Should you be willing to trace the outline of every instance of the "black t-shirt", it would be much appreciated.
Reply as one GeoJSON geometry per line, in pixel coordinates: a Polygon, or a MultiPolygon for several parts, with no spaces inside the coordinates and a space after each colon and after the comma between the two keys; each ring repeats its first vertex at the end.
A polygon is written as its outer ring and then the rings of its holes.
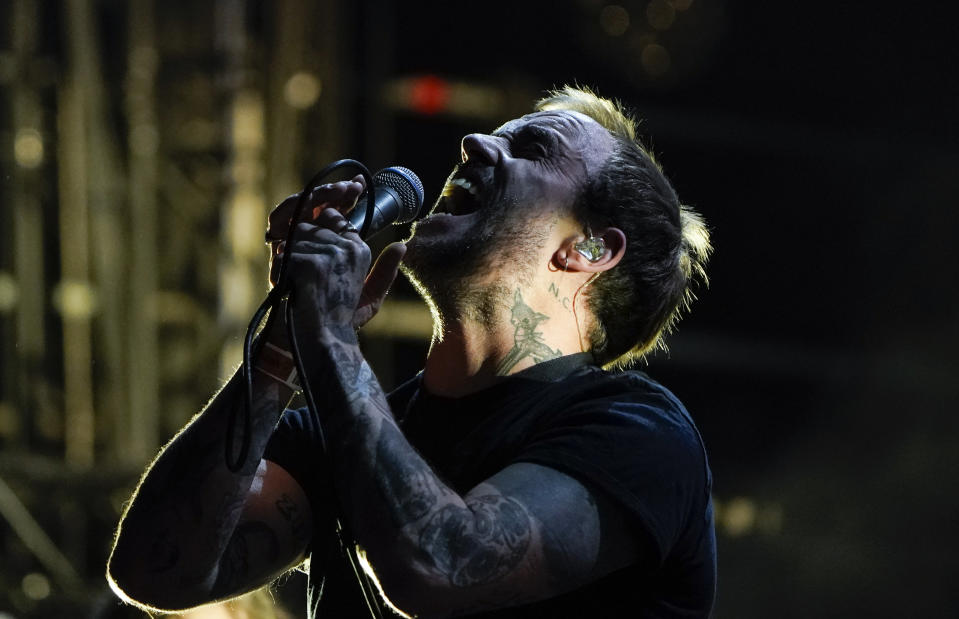
{"type": "MultiPolygon", "coordinates": [[[[545,601],[476,616],[501,618],[611,616],[648,617],[707,617],[711,608],[715,591],[716,555],[710,496],[711,476],[701,438],[689,414],[675,396],[641,371],[608,372],[589,364],[589,355],[573,355],[535,365],[475,394],[456,399],[434,396],[421,387],[419,375],[390,394],[389,403],[408,440],[455,492],[464,493],[510,464],[529,461],[567,473],[595,492],[603,492],[626,512],[645,555],[643,560],[579,589],[545,601]]],[[[323,514],[321,498],[325,493],[318,457],[316,430],[308,412],[303,409],[286,412],[265,455],[288,470],[312,498],[315,514],[323,514]]],[[[319,617],[368,617],[350,571],[335,564],[328,570],[319,617]]],[[[310,608],[315,608],[320,590],[312,586],[310,608]]]]}

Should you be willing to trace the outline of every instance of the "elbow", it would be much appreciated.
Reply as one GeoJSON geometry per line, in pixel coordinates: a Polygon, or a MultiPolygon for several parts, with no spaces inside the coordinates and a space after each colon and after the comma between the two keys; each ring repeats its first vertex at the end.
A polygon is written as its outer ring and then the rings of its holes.
{"type": "Polygon", "coordinates": [[[106,574],[107,582],[114,594],[126,603],[139,607],[145,610],[168,610],[164,601],[156,596],[156,591],[149,591],[148,581],[138,574],[137,570],[120,556],[115,551],[108,561],[106,574]]]}
{"type": "Polygon", "coordinates": [[[445,602],[444,588],[441,583],[436,582],[435,576],[423,565],[415,561],[405,561],[400,564],[394,565],[381,564],[372,576],[382,595],[390,606],[404,615],[425,619],[448,616],[449,612],[444,612],[445,602]]]}
{"type": "Polygon", "coordinates": [[[123,557],[114,552],[107,564],[106,578],[109,586],[114,593],[127,604],[131,604],[144,610],[161,611],[168,611],[173,610],[169,601],[164,598],[159,590],[150,587],[150,581],[138,570],[136,565],[124,560],[123,557]]]}
{"type": "Polygon", "coordinates": [[[154,573],[142,556],[126,552],[118,543],[108,561],[106,575],[109,587],[122,600],[146,611],[161,612],[177,612],[186,610],[210,602],[197,589],[186,587],[177,587],[169,586],[170,577],[164,578],[159,574],[154,573]]]}

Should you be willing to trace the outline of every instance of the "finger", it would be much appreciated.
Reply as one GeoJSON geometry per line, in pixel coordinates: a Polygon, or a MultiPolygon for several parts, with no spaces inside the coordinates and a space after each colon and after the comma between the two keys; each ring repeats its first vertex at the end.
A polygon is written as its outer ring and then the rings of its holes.
{"type": "Polygon", "coordinates": [[[332,207],[343,212],[348,212],[353,206],[366,187],[361,176],[348,181],[340,181],[319,186],[312,192],[310,198],[313,209],[312,215],[314,219],[324,208],[332,207]]]}
{"type": "Polygon", "coordinates": [[[366,183],[364,177],[360,174],[351,179],[351,190],[356,192],[349,204],[339,209],[344,214],[349,213],[356,205],[358,200],[362,195],[366,189],[366,183]]]}
{"type": "Polygon", "coordinates": [[[312,249],[308,251],[304,248],[315,248],[321,246],[326,246],[331,248],[348,249],[357,245],[351,239],[345,238],[335,230],[308,223],[302,222],[297,225],[296,236],[293,244],[292,251],[296,253],[315,253],[312,249]]]}
{"type": "Polygon", "coordinates": [[[360,240],[358,232],[344,216],[343,214],[334,208],[326,208],[320,212],[315,222],[317,226],[323,227],[329,229],[338,234],[353,241],[360,240]]]}
{"type": "Polygon", "coordinates": [[[269,280],[271,285],[275,286],[278,282],[279,274],[283,259],[283,254],[285,246],[285,241],[283,242],[274,242],[272,245],[272,253],[270,263],[270,269],[269,280]]]}
{"type": "Polygon", "coordinates": [[[406,251],[406,245],[400,241],[391,244],[384,249],[378,257],[366,279],[363,292],[364,300],[379,302],[385,296],[395,280],[399,266],[406,251]]]}
{"type": "Polygon", "coordinates": [[[268,227],[266,233],[266,242],[269,243],[285,239],[287,235],[291,218],[301,194],[293,194],[282,201],[269,213],[268,220],[268,227]]]}

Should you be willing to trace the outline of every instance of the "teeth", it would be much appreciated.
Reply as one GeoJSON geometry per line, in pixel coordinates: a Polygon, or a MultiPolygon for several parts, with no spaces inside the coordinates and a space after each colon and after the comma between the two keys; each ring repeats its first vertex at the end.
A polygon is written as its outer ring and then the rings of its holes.
{"type": "Polygon", "coordinates": [[[471,182],[465,179],[461,178],[457,178],[450,183],[454,186],[460,187],[465,190],[473,196],[477,196],[478,189],[473,186],[471,182]]]}

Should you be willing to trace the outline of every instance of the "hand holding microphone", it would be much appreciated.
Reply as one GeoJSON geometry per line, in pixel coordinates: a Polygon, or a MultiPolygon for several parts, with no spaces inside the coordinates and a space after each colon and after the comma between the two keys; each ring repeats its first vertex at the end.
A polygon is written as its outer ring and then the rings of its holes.
{"type": "MultiPolygon", "coordinates": [[[[405,223],[414,219],[422,206],[424,195],[422,184],[413,172],[401,166],[382,170],[373,176],[373,211],[367,223],[368,204],[363,177],[319,186],[312,193],[298,225],[294,250],[298,254],[293,264],[300,273],[300,284],[310,290],[306,295],[314,297],[322,320],[338,319],[348,306],[353,309],[352,322],[354,328],[366,323],[377,311],[394,279],[406,247],[402,243],[394,243],[384,250],[367,276],[358,297],[353,283],[361,270],[364,276],[369,262],[368,250],[359,235],[366,227],[364,239],[369,238],[393,223],[405,223]]],[[[276,285],[292,215],[300,196],[295,194],[286,199],[271,212],[266,239],[272,245],[270,282],[276,285]]]]}

